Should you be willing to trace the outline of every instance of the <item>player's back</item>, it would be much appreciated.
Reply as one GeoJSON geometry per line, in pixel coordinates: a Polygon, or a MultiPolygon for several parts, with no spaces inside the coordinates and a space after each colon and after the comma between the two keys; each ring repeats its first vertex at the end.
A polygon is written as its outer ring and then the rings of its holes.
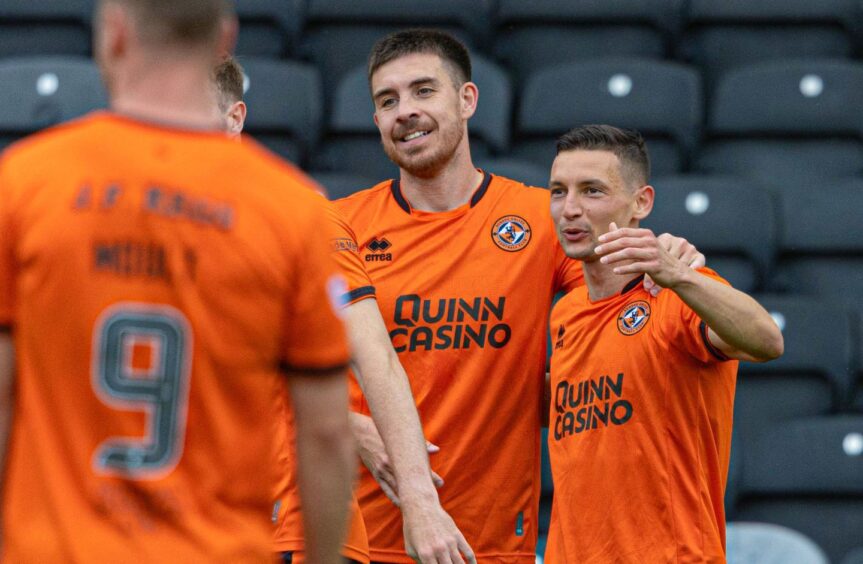
{"type": "Polygon", "coordinates": [[[283,385],[279,365],[326,370],[345,362],[344,339],[319,336],[339,328],[330,308],[315,307],[325,288],[307,289],[328,274],[326,238],[311,235],[321,222],[319,196],[300,186],[304,177],[252,144],[238,144],[217,133],[172,129],[101,113],[14,146],[0,163],[0,211],[15,241],[2,245],[13,272],[11,298],[0,300],[0,323],[14,326],[17,360],[17,400],[5,493],[5,551],[9,560],[120,561],[263,561],[269,558],[272,530],[268,522],[274,478],[273,399],[283,385]]]}

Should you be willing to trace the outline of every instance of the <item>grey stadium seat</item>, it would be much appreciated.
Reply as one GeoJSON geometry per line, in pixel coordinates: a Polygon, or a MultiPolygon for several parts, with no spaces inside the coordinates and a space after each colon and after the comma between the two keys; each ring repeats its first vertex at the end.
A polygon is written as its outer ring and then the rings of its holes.
{"type": "Polygon", "coordinates": [[[646,138],[655,176],[682,171],[688,153],[697,138],[702,112],[700,79],[695,71],[679,64],[646,60],[614,58],[587,62],[563,64],[541,70],[530,76],[522,90],[516,126],[516,137],[512,155],[549,167],[555,155],[555,140],[570,128],[580,125],[605,123],[621,127],[638,129],[646,138]]]}
{"type": "Polygon", "coordinates": [[[247,76],[247,90],[245,96],[249,109],[245,130],[253,137],[278,154],[301,165],[319,139],[321,126],[322,104],[320,78],[316,69],[308,65],[293,62],[256,58],[240,59],[247,76]]]}
{"type": "Polygon", "coordinates": [[[854,34],[859,31],[861,10],[856,0],[726,0],[719,2],[712,0],[692,0],[688,3],[682,52],[684,58],[694,62],[705,70],[710,84],[730,69],[758,62],[793,57],[815,57],[850,58],[854,53],[855,45],[854,34]]]}
{"type": "MultiPolygon", "coordinates": [[[[380,144],[380,135],[373,121],[374,106],[370,98],[365,66],[360,66],[345,75],[337,87],[329,120],[325,143],[315,160],[315,167],[322,170],[339,170],[362,174],[374,178],[391,178],[397,173],[397,168],[386,156],[380,144]]],[[[480,91],[480,103],[469,123],[472,153],[481,158],[505,151],[509,144],[512,101],[512,93],[508,78],[497,65],[480,56],[473,56],[473,79],[480,91]]]]}
{"type": "Polygon", "coordinates": [[[312,171],[311,176],[326,189],[327,195],[330,200],[334,200],[348,196],[358,191],[370,188],[376,184],[378,180],[364,176],[345,173],[333,172],[318,172],[312,171]]]}
{"type": "Polygon", "coordinates": [[[821,548],[813,541],[801,533],[775,524],[748,522],[729,522],[726,528],[726,554],[728,564],[829,564],[829,561],[821,548]]]}
{"type": "Polygon", "coordinates": [[[565,2],[557,0],[500,0],[495,14],[494,54],[514,71],[517,80],[524,80],[531,73],[544,67],[574,61],[582,61],[613,56],[643,57],[661,59],[670,52],[671,39],[677,29],[682,2],[678,0],[617,0],[613,2],[602,0],[580,0],[576,2],[565,2]]]}
{"type": "Polygon", "coordinates": [[[740,438],[744,460],[748,460],[750,453],[759,449],[759,438],[776,424],[796,418],[821,416],[845,407],[853,381],[852,372],[854,348],[854,315],[844,308],[806,296],[775,296],[763,295],[756,298],[772,315],[782,330],[785,342],[785,352],[780,358],[765,364],[741,362],[735,399],[735,431],[740,438]]]}
{"type": "Polygon", "coordinates": [[[485,40],[486,30],[489,19],[485,2],[465,2],[461,0],[438,0],[431,2],[424,0],[367,0],[363,2],[352,0],[309,0],[301,48],[303,55],[313,61],[321,69],[324,80],[325,91],[328,97],[343,75],[359,65],[365,64],[371,48],[376,41],[388,33],[409,27],[434,27],[449,31],[471,46],[481,45],[485,40]]]}
{"type": "Polygon", "coordinates": [[[860,543],[863,508],[863,425],[862,416],[837,415],[790,420],[770,427],[762,432],[751,449],[747,449],[744,465],[743,495],[738,505],[738,516],[740,520],[774,523],[799,531],[817,543],[825,551],[832,562],[839,562],[860,543]]]}
{"type": "Polygon", "coordinates": [[[658,233],[669,232],[686,238],[707,256],[708,264],[737,288],[748,293],[762,289],[770,271],[775,251],[776,223],[772,199],[767,191],[750,182],[733,177],[692,176],[657,177],[652,183],[656,190],[654,209],[642,224],[658,233]]]}
{"type": "Polygon", "coordinates": [[[89,59],[74,57],[27,57],[0,60],[0,148],[19,138],[36,131],[83,115],[91,111],[103,108],[108,104],[98,70],[89,59]]]}
{"type": "Polygon", "coordinates": [[[842,560],[841,564],[863,564],[863,546],[861,546],[848,553],[844,559],[842,560]]]}
{"type": "Polygon", "coordinates": [[[712,100],[708,123],[709,140],[703,147],[697,162],[697,169],[703,172],[737,174],[776,184],[792,182],[817,181],[863,174],[863,83],[863,64],[840,61],[818,60],[787,60],[759,64],[729,72],[718,85],[712,100]]]}
{"type": "Polygon", "coordinates": [[[88,55],[91,50],[91,23],[94,0],[1,0],[0,5],[0,57],[32,55],[53,55],[76,56],[88,55]]]}
{"type": "Polygon", "coordinates": [[[815,189],[811,183],[789,184],[777,190],[781,213],[780,258],[777,270],[777,284],[795,293],[816,294],[826,299],[832,299],[856,308],[863,290],[863,232],[860,228],[860,213],[863,208],[863,178],[832,182],[815,189]]]}
{"type": "Polygon", "coordinates": [[[529,186],[543,187],[547,187],[549,176],[549,169],[539,166],[534,163],[517,159],[509,158],[482,158],[474,159],[474,164],[478,167],[495,175],[504,177],[521,182],[529,186]]]}
{"type": "Polygon", "coordinates": [[[240,56],[252,56],[276,58],[285,58],[296,52],[298,37],[302,26],[305,4],[302,0],[236,0],[235,5],[240,25],[240,31],[235,52],[240,56]]]}

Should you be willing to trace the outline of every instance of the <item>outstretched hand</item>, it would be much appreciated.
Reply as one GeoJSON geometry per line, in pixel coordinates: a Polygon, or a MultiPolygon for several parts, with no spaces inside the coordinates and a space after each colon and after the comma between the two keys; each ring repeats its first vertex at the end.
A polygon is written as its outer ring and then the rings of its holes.
{"type": "Polygon", "coordinates": [[[654,296],[658,294],[658,287],[666,288],[673,287],[693,265],[702,266],[704,258],[693,246],[684,240],[667,236],[664,242],[649,229],[637,228],[620,228],[612,221],[609,232],[599,236],[600,245],[595,249],[602,263],[614,266],[613,271],[617,274],[645,274],[652,279],[649,288],[647,282],[644,287],[654,296]]]}
{"type": "Polygon", "coordinates": [[[440,505],[439,500],[429,500],[421,505],[402,507],[404,522],[404,537],[406,550],[409,556],[421,564],[475,564],[476,560],[473,551],[452,519],[440,505]]]}

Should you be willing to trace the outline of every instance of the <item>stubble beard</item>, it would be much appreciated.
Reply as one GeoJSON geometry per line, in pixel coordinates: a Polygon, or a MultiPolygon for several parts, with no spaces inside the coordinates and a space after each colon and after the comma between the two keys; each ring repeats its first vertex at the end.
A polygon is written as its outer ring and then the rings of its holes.
{"type": "Polygon", "coordinates": [[[389,159],[401,169],[413,176],[423,178],[433,177],[452,160],[464,136],[464,122],[459,122],[453,129],[445,132],[440,129],[436,130],[440,137],[438,148],[430,150],[426,149],[424,155],[414,156],[398,151],[394,144],[383,143],[383,148],[389,159]]]}

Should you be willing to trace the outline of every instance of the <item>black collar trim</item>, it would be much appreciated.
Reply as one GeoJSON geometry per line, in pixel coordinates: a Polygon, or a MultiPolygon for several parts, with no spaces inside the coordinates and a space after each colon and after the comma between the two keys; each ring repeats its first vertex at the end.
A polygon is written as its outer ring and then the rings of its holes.
{"type": "MultiPolygon", "coordinates": [[[[470,201],[470,207],[475,207],[487,192],[493,175],[483,170],[483,180],[479,187],[473,195],[470,201]]],[[[391,180],[391,191],[394,198],[399,207],[407,213],[411,213],[411,209],[410,205],[404,197],[400,188],[400,183],[398,179],[391,180]]]]}
{"type": "Polygon", "coordinates": [[[636,288],[640,284],[643,282],[645,274],[643,274],[627,283],[626,286],[621,290],[621,295],[624,295],[636,288]]]}

